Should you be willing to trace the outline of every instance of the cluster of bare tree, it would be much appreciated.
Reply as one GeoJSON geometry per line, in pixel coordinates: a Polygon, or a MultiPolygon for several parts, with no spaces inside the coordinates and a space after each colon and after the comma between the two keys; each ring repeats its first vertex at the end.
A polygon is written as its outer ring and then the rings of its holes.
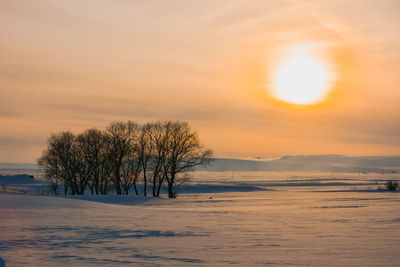
{"type": "Polygon", "coordinates": [[[112,122],[105,131],[94,129],[89,129],[77,135],[69,131],[54,134],[49,138],[47,148],[37,163],[42,169],[56,194],[59,187],[64,187],[64,194],[83,194],[88,187],[92,194],[106,194],[113,188],[117,194],[127,194],[133,189],[138,196],[139,192],[137,183],[143,183],[143,195],[147,195],[148,187],[152,187],[152,197],[159,197],[162,185],[168,184],[168,196],[173,199],[176,195],[174,186],[181,183],[187,179],[187,173],[196,166],[208,164],[213,151],[204,149],[200,143],[197,132],[193,130],[187,122],[175,121],[167,121],[148,123],[142,126],[128,120],[128,122],[112,122]]]}

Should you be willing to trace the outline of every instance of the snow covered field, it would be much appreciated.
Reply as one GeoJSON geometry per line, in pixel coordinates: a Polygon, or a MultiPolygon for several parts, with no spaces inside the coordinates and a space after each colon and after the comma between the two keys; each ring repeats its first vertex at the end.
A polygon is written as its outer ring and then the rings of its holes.
{"type": "Polygon", "coordinates": [[[174,265],[189,266],[222,266],[233,265],[244,266],[273,265],[288,266],[292,265],[315,266],[399,266],[400,246],[400,192],[392,193],[376,189],[386,180],[399,178],[394,174],[323,173],[223,172],[199,172],[194,174],[192,184],[181,187],[177,199],[173,199],[130,196],[92,196],[62,197],[46,196],[46,185],[26,177],[0,177],[0,266],[168,266],[174,265]]]}

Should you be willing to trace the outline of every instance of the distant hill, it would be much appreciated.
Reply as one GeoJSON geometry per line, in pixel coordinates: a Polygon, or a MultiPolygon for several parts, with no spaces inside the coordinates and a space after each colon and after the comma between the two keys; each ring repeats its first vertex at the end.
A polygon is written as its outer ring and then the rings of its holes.
{"type": "Polygon", "coordinates": [[[352,157],[340,155],[301,155],[299,156],[285,156],[275,160],[265,161],[246,160],[222,158],[214,159],[208,167],[204,168],[199,168],[199,170],[218,171],[315,171],[328,172],[332,171],[337,172],[374,172],[378,173],[387,172],[400,172],[400,156],[380,156],[358,157],[352,157]]]}
{"type": "Polygon", "coordinates": [[[0,169],[12,169],[10,170],[18,169],[35,170],[37,169],[37,165],[35,164],[29,164],[11,163],[0,163],[0,169]]]}

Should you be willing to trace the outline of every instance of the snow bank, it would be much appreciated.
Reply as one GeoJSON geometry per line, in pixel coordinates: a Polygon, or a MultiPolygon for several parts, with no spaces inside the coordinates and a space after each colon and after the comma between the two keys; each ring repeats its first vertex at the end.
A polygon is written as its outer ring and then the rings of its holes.
{"type": "Polygon", "coordinates": [[[19,175],[15,175],[5,176],[0,175],[0,193],[28,194],[43,195],[49,195],[49,188],[47,182],[35,180],[31,176],[24,174],[19,175]]]}
{"type": "Polygon", "coordinates": [[[24,185],[31,184],[39,184],[43,182],[41,182],[36,180],[31,176],[24,174],[20,174],[22,175],[18,175],[4,176],[0,175],[0,185],[19,185],[26,184],[24,185]]]}
{"type": "Polygon", "coordinates": [[[132,195],[113,195],[109,194],[111,195],[68,195],[67,198],[78,200],[91,201],[108,204],[125,205],[133,205],[142,204],[146,202],[153,201],[153,202],[160,198],[154,198],[150,196],[148,197],[132,195]]]}

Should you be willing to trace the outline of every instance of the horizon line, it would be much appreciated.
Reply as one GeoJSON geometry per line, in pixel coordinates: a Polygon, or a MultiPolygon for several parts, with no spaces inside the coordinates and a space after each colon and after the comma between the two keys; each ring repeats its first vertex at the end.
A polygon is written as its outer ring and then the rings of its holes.
{"type": "MultiPolygon", "coordinates": [[[[382,158],[387,157],[400,157],[400,153],[399,155],[376,155],[352,156],[341,154],[287,154],[289,155],[285,155],[277,157],[268,157],[270,158],[264,157],[231,157],[213,157],[209,159],[220,159],[237,160],[248,161],[265,162],[277,160],[282,159],[288,157],[308,157],[317,156],[321,157],[326,156],[336,156],[340,157],[357,158],[361,158],[378,157],[382,158]]],[[[35,163],[30,162],[32,163],[23,162],[25,163],[11,162],[0,162],[0,166],[1,164],[28,165],[38,165],[35,163]]]]}

